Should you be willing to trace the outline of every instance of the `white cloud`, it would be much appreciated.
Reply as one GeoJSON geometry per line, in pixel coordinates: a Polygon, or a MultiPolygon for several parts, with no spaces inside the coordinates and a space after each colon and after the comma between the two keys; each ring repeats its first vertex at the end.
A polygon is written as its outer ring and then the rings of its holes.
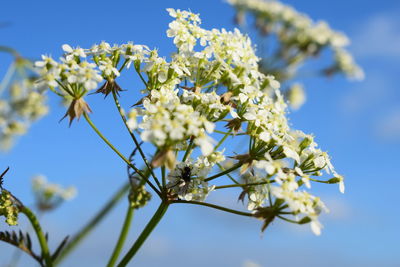
{"type": "Polygon", "coordinates": [[[359,26],[358,29],[352,39],[352,49],[357,56],[368,57],[373,57],[396,58],[396,59],[400,58],[400,21],[398,18],[398,14],[378,14],[371,17],[359,26]]]}
{"type": "Polygon", "coordinates": [[[390,141],[399,141],[400,139],[400,108],[398,108],[390,112],[385,116],[377,123],[375,131],[378,136],[379,137],[385,140],[390,141]]]}
{"type": "Polygon", "coordinates": [[[325,218],[330,221],[342,221],[349,220],[353,219],[352,215],[354,215],[354,213],[349,203],[339,196],[327,196],[322,198],[330,211],[329,213],[325,214],[325,218]]]}
{"type": "Polygon", "coordinates": [[[344,113],[353,115],[362,113],[369,109],[374,108],[381,105],[387,101],[391,94],[391,85],[385,75],[376,73],[375,74],[371,74],[367,76],[365,81],[352,90],[347,93],[344,97],[341,104],[344,113]]]}
{"type": "Polygon", "coordinates": [[[261,265],[252,260],[245,260],[242,265],[242,267],[262,267],[261,265]]]}
{"type": "Polygon", "coordinates": [[[144,243],[143,249],[143,253],[144,253],[146,257],[159,257],[159,258],[167,256],[170,251],[171,244],[170,240],[166,237],[159,234],[152,236],[144,243]]]}

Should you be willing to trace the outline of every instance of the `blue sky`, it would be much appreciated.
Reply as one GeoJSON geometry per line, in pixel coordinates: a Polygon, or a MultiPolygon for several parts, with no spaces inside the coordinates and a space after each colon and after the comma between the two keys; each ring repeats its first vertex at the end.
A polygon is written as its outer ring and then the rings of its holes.
{"type": "MultiPolygon", "coordinates": [[[[332,212],[321,219],[325,227],[321,236],[315,237],[307,226],[300,227],[276,221],[262,236],[259,231],[261,222],[198,207],[173,206],[137,257],[135,266],[242,266],[247,259],[266,266],[400,266],[398,239],[400,235],[399,192],[400,106],[399,74],[400,50],[400,3],[396,1],[354,1],[297,1],[285,1],[315,19],[326,19],[332,27],[348,34],[352,41],[350,49],[367,74],[364,82],[349,82],[342,78],[311,80],[305,81],[308,91],[308,101],[302,109],[289,115],[293,127],[316,135],[316,139],[323,149],[329,151],[337,170],[346,176],[346,193],[342,196],[335,186],[316,187],[316,191],[326,203],[332,212]]],[[[0,29],[0,44],[12,46],[27,57],[37,58],[42,54],[61,55],[61,44],[67,43],[75,46],[88,47],[103,40],[113,43],[133,42],[160,48],[160,54],[167,55],[173,50],[172,42],[164,35],[170,20],[165,9],[169,7],[191,10],[200,14],[205,28],[233,28],[234,9],[220,0],[190,1],[177,0],[165,1],[72,1],[68,2],[48,1],[8,1],[1,4],[0,22],[10,22],[9,26],[0,29]]],[[[55,212],[44,217],[44,224],[52,239],[57,240],[79,228],[79,223],[89,218],[125,179],[125,166],[90,130],[83,120],[69,128],[67,122],[57,123],[65,112],[55,97],[50,97],[51,114],[34,125],[28,135],[20,138],[13,150],[0,156],[1,169],[8,165],[12,167],[5,185],[28,204],[32,201],[29,184],[31,176],[42,172],[51,180],[61,184],[78,186],[79,196],[55,212]]],[[[124,201],[63,266],[100,266],[108,257],[123,219],[126,204],[124,201]]],[[[111,102],[92,95],[89,101],[94,111],[93,118],[106,135],[127,155],[131,149],[130,140],[119,121],[111,102]]],[[[156,207],[155,201],[135,215],[130,241],[134,239],[156,207]]],[[[0,262],[7,261],[12,249],[0,243],[0,262]]],[[[225,204],[237,196],[232,190],[214,200],[225,204]]],[[[142,90],[132,77],[122,83],[131,90],[142,90]]],[[[0,54],[0,73],[4,73],[10,58],[0,54]]],[[[23,258],[24,267],[34,264],[27,258],[23,258]]],[[[125,100],[127,105],[133,101],[125,100]]]]}

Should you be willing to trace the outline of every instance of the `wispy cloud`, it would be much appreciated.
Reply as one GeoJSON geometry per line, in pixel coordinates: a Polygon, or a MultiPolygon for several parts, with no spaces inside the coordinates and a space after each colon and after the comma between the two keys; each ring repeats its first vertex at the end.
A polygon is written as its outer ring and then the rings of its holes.
{"type": "Polygon", "coordinates": [[[400,59],[400,21],[397,14],[387,13],[389,14],[377,14],[372,16],[357,27],[356,34],[354,34],[352,40],[353,44],[352,49],[357,56],[368,57],[383,57],[387,59],[400,59]]]}
{"type": "Polygon", "coordinates": [[[391,83],[384,74],[371,72],[367,74],[366,80],[361,84],[357,85],[354,89],[350,90],[344,97],[341,102],[341,106],[343,111],[348,115],[358,115],[372,108],[375,108],[383,105],[390,97],[392,89],[391,83]]]}
{"type": "Polygon", "coordinates": [[[390,112],[379,121],[376,126],[375,133],[376,133],[378,137],[382,138],[384,140],[394,142],[400,141],[400,108],[397,108],[390,112]]]}

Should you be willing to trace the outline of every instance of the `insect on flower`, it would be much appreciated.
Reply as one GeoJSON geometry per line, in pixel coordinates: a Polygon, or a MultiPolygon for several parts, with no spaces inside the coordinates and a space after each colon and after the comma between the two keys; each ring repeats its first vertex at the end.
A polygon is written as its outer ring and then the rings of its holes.
{"type": "Polygon", "coordinates": [[[7,173],[10,168],[8,166],[7,168],[0,176],[0,189],[4,188],[2,187],[3,185],[3,178],[6,173],[7,173]]]}
{"type": "Polygon", "coordinates": [[[184,169],[179,169],[180,171],[180,175],[176,176],[171,176],[179,179],[178,182],[170,186],[169,188],[174,188],[172,187],[178,186],[179,188],[179,192],[184,195],[186,194],[190,183],[192,178],[192,168],[188,166],[186,166],[182,168],[184,169]]]}

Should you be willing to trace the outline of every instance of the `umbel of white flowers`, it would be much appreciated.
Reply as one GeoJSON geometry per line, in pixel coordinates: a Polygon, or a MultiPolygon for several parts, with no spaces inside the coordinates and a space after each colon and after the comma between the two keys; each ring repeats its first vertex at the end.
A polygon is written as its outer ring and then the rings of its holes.
{"type": "Polygon", "coordinates": [[[291,108],[295,110],[300,108],[305,101],[306,95],[304,87],[297,82],[305,77],[330,77],[336,75],[342,75],[351,80],[362,80],[364,76],[363,70],[356,63],[346,47],[350,44],[348,37],[343,33],[332,29],[326,21],[314,21],[305,14],[301,13],[291,6],[276,0],[227,0],[236,10],[235,22],[251,33],[257,32],[258,47],[262,48],[257,51],[261,58],[259,63],[261,72],[268,74],[273,74],[283,85],[281,89],[291,108]],[[322,64],[316,64],[322,67],[309,68],[311,61],[314,61],[324,53],[322,64]],[[249,27],[246,22],[254,23],[249,27]]]}
{"type": "Polygon", "coordinates": [[[350,42],[347,36],[343,33],[332,30],[325,21],[320,21],[314,22],[306,15],[299,12],[292,7],[276,1],[262,0],[226,0],[237,9],[237,15],[236,19],[239,24],[244,23],[244,17],[246,13],[250,13],[254,15],[256,22],[256,26],[262,34],[266,35],[274,33],[285,51],[280,51],[288,56],[294,55],[290,62],[291,68],[299,64],[309,57],[317,55],[324,49],[328,48],[332,50],[334,55],[334,62],[331,67],[325,69],[325,74],[330,75],[337,73],[342,73],[348,77],[354,79],[363,79],[364,75],[363,71],[354,61],[351,55],[345,48],[350,42]]]}
{"type": "Polygon", "coordinates": [[[16,136],[25,134],[31,123],[39,119],[48,113],[48,109],[46,102],[46,98],[43,93],[45,88],[35,88],[34,83],[34,78],[28,76],[28,74],[33,75],[32,70],[32,62],[26,59],[19,57],[17,57],[14,62],[10,65],[9,69],[0,84],[0,149],[6,150],[12,146],[13,140],[16,136]]]}
{"type": "Polygon", "coordinates": [[[175,19],[169,25],[167,36],[172,38],[177,50],[169,58],[159,57],[157,49],[151,50],[147,46],[130,43],[112,46],[105,41],[88,49],[63,45],[64,55],[57,61],[48,56],[42,56],[42,61],[35,62],[41,77],[39,83],[47,86],[58,95],[70,101],[70,106],[66,115],[72,120],[92,111],[84,98],[87,94],[100,86],[97,92],[116,96],[121,90],[117,83],[118,77],[132,67],[142,81],[145,89],[137,92],[140,96],[130,102],[136,105],[129,111],[127,124],[132,132],[139,134],[141,141],[152,144],[158,152],[151,161],[155,171],[159,167],[166,167],[171,171],[167,175],[170,198],[189,200],[204,201],[210,193],[217,194],[221,188],[235,187],[241,189],[240,198],[246,200],[248,209],[267,224],[271,217],[266,211],[270,209],[275,212],[272,219],[276,217],[293,222],[288,216],[292,217],[299,222],[311,222],[311,229],[316,235],[320,234],[321,225],[318,219],[320,212],[327,209],[321,200],[309,192],[313,182],[339,183],[340,191],[344,192],[343,177],[335,172],[327,153],[319,149],[312,136],[291,128],[286,117],[286,105],[279,90],[280,85],[273,76],[261,73],[258,68],[259,58],[255,55],[251,40],[237,29],[233,31],[215,29],[209,30],[201,28],[199,15],[186,11],[168,9],[169,15],[175,19]],[[228,136],[233,142],[240,140],[247,143],[242,154],[234,154],[229,148],[228,136]],[[226,187],[217,186],[217,179],[220,185],[225,180],[231,184],[226,187]],[[316,179],[327,173],[333,176],[328,179],[316,179]]]}

